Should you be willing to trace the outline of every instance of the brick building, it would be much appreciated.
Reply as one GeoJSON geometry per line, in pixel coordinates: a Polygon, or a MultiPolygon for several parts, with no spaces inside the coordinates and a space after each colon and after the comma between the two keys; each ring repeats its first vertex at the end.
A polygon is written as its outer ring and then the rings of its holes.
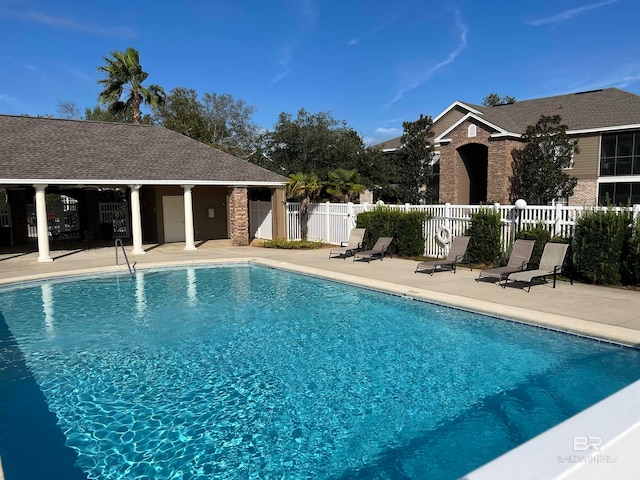
{"type": "MultiPolygon", "coordinates": [[[[577,178],[578,183],[571,198],[562,200],[574,205],[594,205],[608,197],[615,203],[640,203],[640,96],[614,88],[535,99],[494,106],[482,106],[456,101],[433,119],[435,155],[433,161],[439,163],[437,183],[440,201],[461,204],[477,204],[483,202],[509,203],[510,178],[512,173],[512,150],[523,146],[522,136],[528,125],[534,125],[542,115],[560,115],[569,135],[577,139],[580,152],[574,155],[572,164],[565,173],[577,178]]],[[[399,137],[378,145],[387,153],[402,147],[399,137]]]]}

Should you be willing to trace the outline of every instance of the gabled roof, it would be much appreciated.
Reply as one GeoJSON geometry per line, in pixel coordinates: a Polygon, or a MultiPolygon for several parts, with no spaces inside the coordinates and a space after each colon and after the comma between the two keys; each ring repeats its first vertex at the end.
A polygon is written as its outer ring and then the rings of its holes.
{"type": "MultiPolygon", "coordinates": [[[[640,96],[615,88],[596,90],[514,102],[515,103],[488,107],[457,101],[452,104],[434,119],[434,124],[453,108],[460,108],[468,112],[464,119],[472,118],[496,130],[496,136],[518,136],[524,133],[527,127],[536,123],[541,115],[560,115],[564,124],[568,126],[568,133],[585,133],[630,128],[640,128],[640,96]]],[[[400,148],[399,137],[377,145],[382,149],[400,148]]],[[[444,139],[453,129],[449,128],[435,140],[444,139]]],[[[460,125],[461,120],[454,125],[460,125]]]]}
{"type": "Polygon", "coordinates": [[[41,179],[43,183],[88,183],[101,184],[124,183],[158,184],[233,185],[282,185],[287,179],[282,176],[163,127],[155,126],[0,115],[0,183],[16,183],[21,180],[31,183],[41,179]]]}
{"type": "Polygon", "coordinates": [[[433,140],[435,144],[442,142],[449,141],[451,140],[446,137],[460,125],[469,119],[473,119],[477,123],[483,124],[490,129],[496,131],[492,136],[496,135],[503,136],[518,136],[520,135],[505,130],[499,126],[493,123],[488,121],[483,117],[474,113],[469,112],[433,140]]]}
{"type": "Polygon", "coordinates": [[[594,130],[633,125],[640,125],[640,96],[615,88],[604,89],[515,102],[515,103],[490,107],[474,107],[483,113],[483,118],[511,132],[523,133],[529,125],[535,124],[541,115],[560,115],[570,131],[594,130]]]}

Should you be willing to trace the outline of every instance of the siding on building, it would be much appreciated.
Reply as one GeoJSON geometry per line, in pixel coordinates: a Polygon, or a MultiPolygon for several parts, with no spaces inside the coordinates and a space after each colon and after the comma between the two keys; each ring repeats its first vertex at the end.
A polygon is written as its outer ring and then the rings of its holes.
{"type": "Polygon", "coordinates": [[[448,112],[435,123],[433,124],[432,129],[434,135],[432,139],[436,138],[458,121],[469,112],[457,106],[455,108],[448,112]]]}
{"type": "Polygon", "coordinates": [[[579,141],[578,145],[580,153],[574,154],[574,161],[573,168],[565,170],[566,173],[580,180],[595,179],[598,177],[599,165],[600,135],[597,134],[593,135],[579,137],[579,141]]]}

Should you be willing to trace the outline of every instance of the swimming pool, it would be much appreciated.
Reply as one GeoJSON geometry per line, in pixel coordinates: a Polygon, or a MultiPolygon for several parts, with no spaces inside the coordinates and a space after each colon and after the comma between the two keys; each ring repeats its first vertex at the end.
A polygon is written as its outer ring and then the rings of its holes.
{"type": "Polygon", "coordinates": [[[355,478],[456,478],[640,378],[640,352],[633,350],[475,314],[267,268],[238,266],[139,272],[135,279],[111,276],[46,282],[0,289],[0,386],[0,452],[7,478],[44,478],[41,473],[62,472],[58,478],[355,478]],[[30,455],[45,456],[41,472],[30,455]]]}

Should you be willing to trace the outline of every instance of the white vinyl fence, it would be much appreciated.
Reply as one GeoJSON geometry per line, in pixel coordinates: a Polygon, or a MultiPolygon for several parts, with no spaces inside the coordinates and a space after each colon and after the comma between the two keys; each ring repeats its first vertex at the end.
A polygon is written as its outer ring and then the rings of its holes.
{"type": "Polygon", "coordinates": [[[261,201],[249,201],[249,215],[250,237],[265,239],[269,240],[272,239],[272,217],[271,202],[261,201]]]}
{"type": "MultiPolygon", "coordinates": [[[[437,240],[437,234],[441,227],[446,227],[453,237],[463,235],[470,224],[470,214],[478,211],[483,208],[492,208],[500,213],[502,220],[501,238],[504,250],[511,243],[518,229],[529,229],[541,224],[549,230],[552,236],[565,237],[572,237],[577,218],[585,208],[580,206],[567,206],[559,204],[551,206],[530,205],[520,212],[512,205],[453,205],[449,204],[437,205],[406,205],[384,205],[389,208],[405,211],[425,211],[433,217],[424,223],[424,236],[425,240],[424,255],[436,257],[445,255],[447,247],[437,240]]],[[[308,227],[308,240],[319,241],[330,244],[337,244],[348,239],[351,229],[355,227],[358,213],[365,211],[370,211],[376,208],[377,204],[351,204],[320,203],[311,204],[308,227]]],[[[300,203],[287,203],[287,230],[289,239],[296,240],[301,238],[299,211],[300,203]]],[[[635,219],[640,213],[640,205],[633,205],[632,209],[635,219]]],[[[627,208],[614,208],[619,211],[627,208]]]]}

